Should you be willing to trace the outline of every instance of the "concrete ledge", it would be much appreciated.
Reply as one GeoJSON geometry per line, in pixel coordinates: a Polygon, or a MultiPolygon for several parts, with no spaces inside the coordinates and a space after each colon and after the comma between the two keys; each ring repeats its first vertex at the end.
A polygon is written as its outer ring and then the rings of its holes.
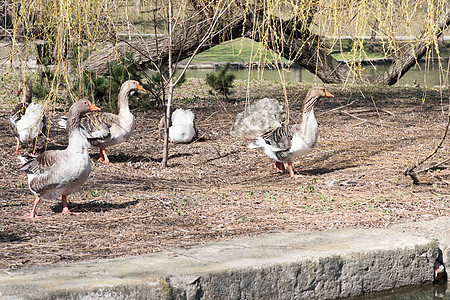
{"type": "MultiPolygon", "coordinates": [[[[142,256],[45,267],[27,268],[16,270],[0,270],[0,299],[193,299],[328,299],[351,296],[403,286],[425,283],[433,280],[433,265],[438,255],[440,245],[437,240],[417,233],[417,227],[398,227],[389,229],[351,229],[331,231],[269,234],[260,236],[198,246],[188,249],[179,249],[142,256]]],[[[443,227],[448,229],[450,218],[443,218],[443,227]]]]}

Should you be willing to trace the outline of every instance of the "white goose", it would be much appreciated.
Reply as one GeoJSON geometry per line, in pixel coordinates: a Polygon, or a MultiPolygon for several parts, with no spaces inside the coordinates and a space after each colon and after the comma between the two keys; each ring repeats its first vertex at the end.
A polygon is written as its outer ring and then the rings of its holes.
{"type": "Polygon", "coordinates": [[[44,152],[37,156],[19,157],[23,164],[20,169],[27,173],[29,188],[36,195],[36,199],[30,213],[25,216],[31,218],[37,217],[36,208],[42,198],[56,198],[62,195],[63,214],[70,214],[67,202],[67,195],[79,189],[83,183],[87,180],[91,170],[91,164],[88,151],[89,145],[85,136],[80,130],[80,120],[82,115],[90,111],[98,111],[100,109],[86,100],[79,100],[73,104],[69,110],[68,117],[68,136],[69,140],[67,148],[63,150],[52,150],[44,152]]]}
{"type": "Polygon", "coordinates": [[[288,163],[289,171],[291,177],[295,177],[292,165],[292,161],[297,157],[301,156],[311,151],[316,144],[318,139],[318,125],[314,113],[314,106],[321,97],[335,97],[323,87],[313,87],[307,94],[304,101],[302,109],[302,119],[300,124],[288,125],[279,127],[272,131],[265,133],[254,142],[249,144],[249,148],[263,150],[266,155],[276,161],[275,164],[278,169],[283,172],[285,171],[284,163],[288,163]]]}
{"type": "MultiPolygon", "coordinates": [[[[106,153],[106,148],[125,141],[129,139],[134,128],[134,117],[129,108],[129,96],[138,91],[146,91],[137,81],[129,80],[122,84],[118,97],[118,114],[103,112],[88,113],[81,120],[81,130],[86,136],[90,144],[95,147],[99,148],[100,156],[99,160],[107,164],[111,163],[110,162],[106,153]]],[[[64,121],[59,121],[60,127],[64,127],[64,121]]]]}
{"type": "Polygon", "coordinates": [[[46,118],[43,113],[44,109],[43,105],[39,103],[38,104],[32,103],[32,90],[31,83],[28,81],[18,83],[19,85],[17,95],[23,94],[23,101],[15,106],[9,117],[9,127],[15,136],[17,141],[15,154],[19,153],[21,143],[27,143],[32,142],[33,147],[32,150],[33,155],[35,152],[38,135],[45,131],[46,125],[46,118]]]}
{"type": "MultiPolygon", "coordinates": [[[[175,143],[189,143],[197,137],[198,133],[197,129],[194,122],[195,114],[190,110],[186,110],[179,108],[172,113],[171,118],[171,123],[169,127],[169,141],[175,143]]],[[[160,121],[158,126],[159,132],[164,126],[165,120],[165,116],[163,116],[160,121]]]]}

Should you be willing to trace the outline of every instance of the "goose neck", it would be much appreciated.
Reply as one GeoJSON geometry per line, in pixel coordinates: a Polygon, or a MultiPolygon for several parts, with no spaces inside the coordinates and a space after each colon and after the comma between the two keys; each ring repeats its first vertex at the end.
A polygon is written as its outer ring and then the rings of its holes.
{"type": "Polygon", "coordinates": [[[71,130],[69,133],[68,147],[67,148],[68,150],[73,149],[71,150],[76,151],[80,149],[87,149],[88,145],[88,142],[85,136],[81,132],[79,127],[71,130]]]}
{"type": "Polygon", "coordinates": [[[306,111],[303,111],[302,116],[302,122],[301,120],[302,127],[307,127],[312,123],[316,122],[314,111],[314,109],[313,107],[306,111]]]}
{"type": "Polygon", "coordinates": [[[69,111],[68,120],[67,118],[68,134],[69,142],[68,148],[72,148],[73,146],[77,144],[80,136],[83,136],[81,132],[80,131],[80,124],[81,116],[79,112],[77,111],[69,111]]]}
{"type": "Polygon", "coordinates": [[[129,107],[129,91],[125,89],[121,89],[118,96],[118,108],[119,114],[126,114],[130,112],[129,107]]]}

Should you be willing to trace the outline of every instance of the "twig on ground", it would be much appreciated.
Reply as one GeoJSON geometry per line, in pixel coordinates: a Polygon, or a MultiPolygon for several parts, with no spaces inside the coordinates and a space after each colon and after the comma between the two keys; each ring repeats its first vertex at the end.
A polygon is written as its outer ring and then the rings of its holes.
{"type": "Polygon", "coordinates": [[[382,127],[382,125],[380,124],[375,123],[363,118],[358,117],[351,114],[345,111],[341,111],[341,113],[356,119],[359,120],[363,121],[363,123],[368,123],[373,125],[382,127]]]}
{"type": "Polygon", "coordinates": [[[376,109],[370,108],[368,109],[356,109],[351,111],[351,113],[360,113],[375,112],[382,112],[388,114],[392,116],[395,114],[387,110],[383,109],[378,109],[378,111],[376,109]]]}
{"type": "Polygon", "coordinates": [[[347,104],[337,107],[327,111],[321,113],[316,116],[321,116],[325,114],[331,113],[341,109],[349,106],[356,102],[359,99],[356,99],[351,102],[347,104]]]}

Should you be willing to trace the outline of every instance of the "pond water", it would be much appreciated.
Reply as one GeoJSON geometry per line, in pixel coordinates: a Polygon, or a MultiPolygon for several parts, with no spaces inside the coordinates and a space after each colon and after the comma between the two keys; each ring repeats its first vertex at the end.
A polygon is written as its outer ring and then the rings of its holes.
{"type": "Polygon", "coordinates": [[[449,300],[450,298],[450,292],[448,289],[448,282],[438,285],[429,284],[421,286],[413,287],[407,287],[395,289],[390,291],[384,292],[375,293],[363,296],[346,298],[342,300],[438,300],[436,299],[449,300]]]}
{"type": "MultiPolygon", "coordinates": [[[[449,58],[440,60],[441,69],[437,60],[430,61],[427,63],[423,60],[417,65],[409,70],[399,81],[399,85],[412,85],[415,80],[420,86],[433,87],[439,85],[448,86],[449,76],[449,58]]],[[[307,70],[300,67],[296,67],[282,71],[286,81],[297,82],[316,82],[321,83],[321,80],[307,70]]],[[[254,70],[251,74],[250,79],[262,79],[273,81],[280,81],[280,76],[278,70],[272,70],[266,69],[262,72],[258,72],[258,70],[254,70]]],[[[364,73],[376,76],[381,74],[389,68],[389,63],[384,62],[371,65],[366,65],[364,68],[364,73]]],[[[186,75],[187,77],[194,78],[206,78],[207,74],[214,72],[212,69],[188,69],[186,75]]],[[[235,75],[237,79],[247,79],[249,71],[248,69],[240,69],[236,70],[230,70],[229,72],[235,75]]]]}

